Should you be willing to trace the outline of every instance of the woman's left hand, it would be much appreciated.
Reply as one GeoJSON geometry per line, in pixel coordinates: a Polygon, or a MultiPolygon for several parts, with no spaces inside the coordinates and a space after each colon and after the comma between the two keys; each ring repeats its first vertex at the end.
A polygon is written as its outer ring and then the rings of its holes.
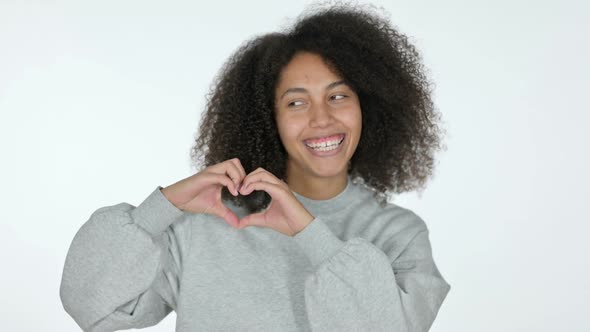
{"type": "Polygon", "coordinates": [[[272,199],[268,207],[263,211],[249,215],[239,220],[239,229],[249,226],[255,226],[268,227],[288,236],[294,236],[311,223],[314,218],[294,195],[286,183],[273,175],[273,174],[262,168],[259,168],[248,174],[243,180],[240,188],[239,193],[243,195],[248,195],[255,190],[262,190],[268,193],[272,199]]]}

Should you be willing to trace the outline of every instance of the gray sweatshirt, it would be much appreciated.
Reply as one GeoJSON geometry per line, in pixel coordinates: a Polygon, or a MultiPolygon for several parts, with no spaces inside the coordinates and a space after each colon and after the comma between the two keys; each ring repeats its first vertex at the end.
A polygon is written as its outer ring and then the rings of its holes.
{"type": "MultiPolygon", "coordinates": [[[[60,295],[64,308],[84,331],[111,331],[154,326],[173,310],[177,313],[175,331],[428,331],[451,286],[444,280],[433,260],[428,230],[424,221],[410,210],[391,203],[381,208],[368,188],[351,181],[350,176],[347,186],[339,195],[327,200],[312,200],[294,193],[315,219],[293,238],[268,228],[252,226],[236,230],[219,217],[182,211],[168,201],[159,186],[136,207],[126,202],[97,209],[76,233],[66,257],[60,289],[60,295]]],[[[245,216],[245,210],[225,202],[240,217],[245,216]]]]}

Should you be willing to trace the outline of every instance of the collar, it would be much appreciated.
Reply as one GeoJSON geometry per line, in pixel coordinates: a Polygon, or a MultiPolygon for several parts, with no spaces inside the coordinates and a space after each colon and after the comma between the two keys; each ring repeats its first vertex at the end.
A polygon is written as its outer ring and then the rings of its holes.
{"type": "Polygon", "coordinates": [[[348,180],[345,189],[334,197],[324,200],[316,200],[305,197],[293,191],[292,192],[295,196],[313,216],[317,216],[318,214],[327,215],[343,210],[351,206],[351,202],[359,195],[359,189],[357,185],[353,184],[351,177],[348,175],[348,180]]]}

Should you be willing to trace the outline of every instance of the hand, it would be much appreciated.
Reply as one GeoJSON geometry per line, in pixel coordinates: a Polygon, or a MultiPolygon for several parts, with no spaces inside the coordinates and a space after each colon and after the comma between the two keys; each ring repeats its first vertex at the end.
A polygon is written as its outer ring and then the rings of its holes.
{"type": "Polygon", "coordinates": [[[289,236],[294,236],[311,223],[314,218],[297,199],[291,191],[285,182],[277,178],[271,173],[262,168],[258,168],[246,176],[239,191],[243,195],[247,195],[256,190],[262,190],[268,193],[272,199],[269,205],[264,211],[249,215],[239,220],[239,228],[243,228],[249,226],[257,226],[268,227],[289,236]]]}
{"type": "Polygon", "coordinates": [[[238,217],[228,208],[222,203],[221,196],[221,191],[223,186],[227,187],[230,192],[235,196],[239,195],[238,191],[240,185],[246,174],[238,158],[234,158],[208,167],[197,173],[189,177],[175,183],[161,190],[164,195],[173,205],[182,210],[195,213],[205,213],[215,215],[224,219],[232,226],[237,228],[239,225],[238,217]]]}

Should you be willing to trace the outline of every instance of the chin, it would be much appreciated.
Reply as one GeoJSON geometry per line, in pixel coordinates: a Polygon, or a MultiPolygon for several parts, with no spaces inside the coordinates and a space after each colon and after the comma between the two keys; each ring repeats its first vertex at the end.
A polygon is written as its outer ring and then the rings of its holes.
{"type": "Polygon", "coordinates": [[[329,178],[338,176],[342,174],[343,173],[347,173],[347,164],[344,165],[340,167],[327,167],[311,168],[310,171],[314,176],[324,178],[329,178]]]}

